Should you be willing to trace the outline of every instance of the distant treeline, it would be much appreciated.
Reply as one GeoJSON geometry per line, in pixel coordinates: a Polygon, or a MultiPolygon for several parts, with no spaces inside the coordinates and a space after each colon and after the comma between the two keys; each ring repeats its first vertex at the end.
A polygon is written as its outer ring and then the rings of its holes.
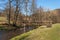
{"type": "Polygon", "coordinates": [[[60,9],[52,10],[46,9],[46,11],[43,7],[39,6],[41,7],[37,8],[37,3],[36,5],[37,1],[35,0],[8,0],[8,1],[5,8],[1,13],[0,11],[0,17],[4,17],[7,18],[9,26],[11,25],[9,24],[15,25],[13,26],[20,25],[20,26],[27,25],[45,25],[55,23],[59,23],[60,21],[60,9]]]}

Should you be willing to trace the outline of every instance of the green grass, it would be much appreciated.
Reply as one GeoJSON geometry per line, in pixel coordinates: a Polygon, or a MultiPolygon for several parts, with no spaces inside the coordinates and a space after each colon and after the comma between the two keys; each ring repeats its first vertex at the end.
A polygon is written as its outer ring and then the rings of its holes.
{"type": "Polygon", "coordinates": [[[0,21],[7,21],[7,18],[5,17],[0,17],[0,21]]]}
{"type": "Polygon", "coordinates": [[[12,30],[16,29],[15,28],[15,27],[10,26],[12,27],[10,27],[2,25],[0,25],[0,31],[3,30],[7,31],[12,30]]]}
{"type": "Polygon", "coordinates": [[[25,33],[19,36],[17,36],[9,40],[23,40],[27,37],[33,32],[31,31],[29,32],[26,33],[28,34],[25,33]]]}
{"type": "Polygon", "coordinates": [[[60,40],[60,24],[54,24],[53,23],[52,28],[42,28],[40,27],[31,31],[17,36],[9,40],[60,40]]]}

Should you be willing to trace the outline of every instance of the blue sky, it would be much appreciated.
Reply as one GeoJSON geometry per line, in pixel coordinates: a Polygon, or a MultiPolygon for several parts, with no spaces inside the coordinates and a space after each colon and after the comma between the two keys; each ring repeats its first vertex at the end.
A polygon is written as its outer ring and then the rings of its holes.
{"type": "Polygon", "coordinates": [[[0,0],[0,9],[4,9],[5,6],[7,2],[7,0],[0,0]]]}
{"type": "MultiPolygon", "coordinates": [[[[60,8],[60,0],[35,0],[37,1],[37,5],[38,7],[41,6],[45,8],[48,8],[53,10],[54,9],[60,8]]],[[[0,9],[5,9],[2,7],[6,5],[3,5],[8,1],[6,0],[0,0],[0,9]],[[3,2],[2,2],[3,1],[5,1],[3,2]]]]}
{"type": "Polygon", "coordinates": [[[55,9],[60,8],[60,0],[37,0],[37,3],[38,7],[41,6],[45,8],[48,8],[52,10],[55,9]]]}

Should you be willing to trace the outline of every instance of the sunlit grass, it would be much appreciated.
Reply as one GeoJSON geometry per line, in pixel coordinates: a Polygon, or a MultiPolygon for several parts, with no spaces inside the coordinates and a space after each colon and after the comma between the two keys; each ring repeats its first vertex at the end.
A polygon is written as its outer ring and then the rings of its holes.
{"type": "Polygon", "coordinates": [[[8,19],[5,17],[0,17],[0,21],[6,21],[8,19]]]}
{"type": "Polygon", "coordinates": [[[29,32],[25,33],[21,35],[19,35],[9,40],[60,40],[60,24],[53,24],[51,28],[42,28],[40,27],[29,32]]]}

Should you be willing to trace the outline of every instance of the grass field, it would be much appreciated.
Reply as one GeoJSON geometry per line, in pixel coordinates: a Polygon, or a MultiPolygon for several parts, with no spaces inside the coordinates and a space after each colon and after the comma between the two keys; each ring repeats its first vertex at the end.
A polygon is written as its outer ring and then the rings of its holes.
{"type": "Polygon", "coordinates": [[[42,28],[40,27],[31,31],[28,32],[17,36],[9,40],[60,40],[60,24],[59,23],[57,24],[53,24],[51,28],[42,28]]]}

